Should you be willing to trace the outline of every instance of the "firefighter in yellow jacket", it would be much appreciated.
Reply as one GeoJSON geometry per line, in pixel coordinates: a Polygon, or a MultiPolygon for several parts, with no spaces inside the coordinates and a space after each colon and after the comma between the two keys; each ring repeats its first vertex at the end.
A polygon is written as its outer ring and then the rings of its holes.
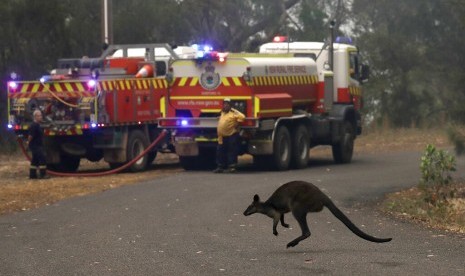
{"type": "Polygon", "coordinates": [[[232,173],[236,172],[237,159],[239,143],[239,128],[238,130],[239,123],[244,121],[245,115],[233,108],[231,108],[231,101],[228,97],[223,100],[223,106],[217,128],[218,139],[217,154],[217,168],[213,171],[216,173],[221,173],[226,169],[232,173]]]}

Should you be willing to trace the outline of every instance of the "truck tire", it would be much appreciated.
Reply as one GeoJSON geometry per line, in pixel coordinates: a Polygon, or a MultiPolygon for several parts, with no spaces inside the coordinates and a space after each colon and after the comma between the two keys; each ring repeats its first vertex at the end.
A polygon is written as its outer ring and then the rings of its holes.
{"type": "Polygon", "coordinates": [[[309,134],[307,128],[303,125],[299,125],[292,131],[292,136],[291,166],[294,168],[299,169],[307,167],[309,158],[309,147],[310,139],[309,134]]]}
{"type": "MultiPolygon", "coordinates": [[[[132,130],[129,135],[128,140],[126,156],[127,156],[127,162],[131,161],[141,153],[149,146],[149,142],[147,137],[142,131],[138,130],[132,130]]],[[[145,155],[127,169],[132,172],[137,172],[145,170],[147,167],[147,163],[148,159],[147,155],[145,155]]]]}
{"type": "Polygon", "coordinates": [[[338,143],[332,144],[332,152],[334,161],[338,164],[350,163],[352,159],[353,152],[354,146],[354,129],[351,123],[347,121],[344,121],[343,126],[343,135],[338,143]]]}
{"type": "Polygon", "coordinates": [[[291,156],[291,140],[289,131],[287,127],[281,124],[276,131],[273,143],[273,153],[272,157],[274,169],[281,171],[289,168],[291,156]]]}

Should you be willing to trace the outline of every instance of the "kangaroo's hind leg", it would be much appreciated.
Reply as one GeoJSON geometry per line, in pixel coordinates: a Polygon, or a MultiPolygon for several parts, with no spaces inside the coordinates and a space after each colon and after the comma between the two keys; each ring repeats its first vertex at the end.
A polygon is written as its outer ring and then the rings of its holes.
{"type": "Polygon", "coordinates": [[[280,221],[281,221],[281,225],[286,228],[289,228],[289,224],[285,223],[284,220],[284,214],[281,214],[280,221]]]}
{"type": "Polygon", "coordinates": [[[307,220],[306,221],[307,212],[305,211],[294,211],[292,212],[300,227],[303,234],[287,244],[287,248],[296,246],[299,242],[307,238],[311,235],[310,231],[308,227],[307,220]]]}

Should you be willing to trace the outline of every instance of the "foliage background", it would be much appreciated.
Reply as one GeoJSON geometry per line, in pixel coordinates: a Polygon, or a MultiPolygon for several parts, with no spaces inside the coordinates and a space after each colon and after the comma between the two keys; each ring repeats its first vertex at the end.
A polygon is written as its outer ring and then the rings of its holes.
{"type": "MultiPolygon", "coordinates": [[[[360,48],[366,63],[371,66],[371,78],[365,89],[365,121],[374,126],[388,124],[393,127],[428,127],[449,122],[463,123],[465,119],[465,69],[465,40],[461,36],[465,27],[465,2],[461,0],[406,0],[402,1],[380,0],[150,0],[113,0],[113,43],[170,43],[180,45],[192,43],[211,42],[218,50],[231,51],[255,51],[260,44],[269,41],[275,34],[285,34],[295,41],[323,41],[328,35],[328,22],[335,18],[337,34],[351,36],[360,48]]],[[[0,74],[2,82],[0,90],[0,152],[13,148],[12,136],[6,130],[6,81],[13,70],[23,79],[37,79],[55,66],[57,58],[88,56],[98,56],[101,51],[101,1],[91,0],[2,0],[0,4],[0,36],[0,74]]]]}

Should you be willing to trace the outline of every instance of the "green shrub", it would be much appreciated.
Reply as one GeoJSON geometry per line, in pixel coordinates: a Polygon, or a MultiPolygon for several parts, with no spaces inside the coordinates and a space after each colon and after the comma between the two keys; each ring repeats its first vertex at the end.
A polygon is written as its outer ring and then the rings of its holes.
{"type": "Polygon", "coordinates": [[[451,172],[456,171],[456,161],[454,156],[450,155],[447,151],[442,150],[438,150],[432,145],[430,144],[426,146],[423,156],[421,158],[420,171],[421,169],[421,178],[419,186],[424,192],[425,200],[426,201],[435,205],[446,202],[449,197],[453,196],[453,190],[452,192],[444,188],[448,185],[452,183],[452,179],[451,172]]]}
{"type": "Polygon", "coordinates": [[[421,169],[421,185],[427,186],[444,185],[451,183],[452,179],[450,173],[456,170],[456,161],[454,156],[450,155],[447,151],[441,150],[437,150],[432,144],[427,145],[423,155],[421,158],[420,171],[421,169]]]}

